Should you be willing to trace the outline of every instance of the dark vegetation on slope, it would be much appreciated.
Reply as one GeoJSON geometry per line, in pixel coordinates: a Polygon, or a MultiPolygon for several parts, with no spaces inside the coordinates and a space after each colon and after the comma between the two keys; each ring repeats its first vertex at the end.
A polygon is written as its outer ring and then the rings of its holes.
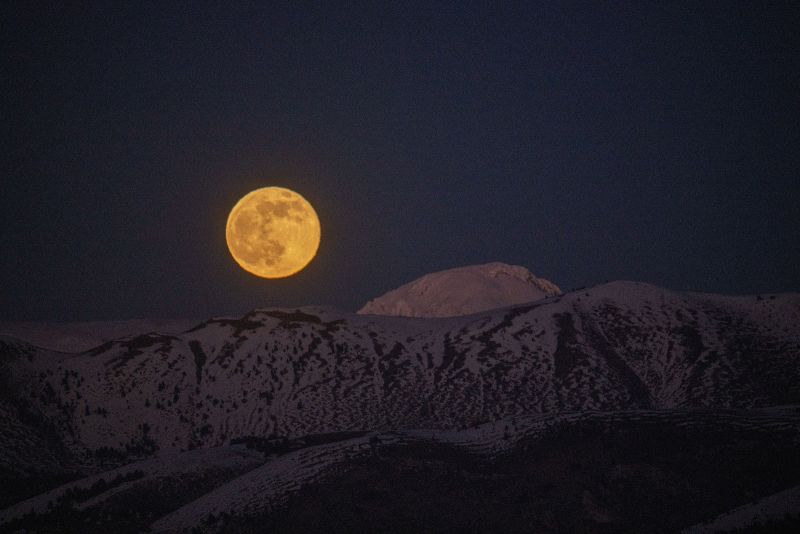
{"type": "MultiPolygon", "coordinates": [[[[379,456],[351,463],[349,471],[334,475],[325,483],[306,487],[293,497],[285,509],[263,517],[207,517],[206,524],[227,532],[585,532],[675,532],[763,496],[800,483],[800,458],[797,454],[796,431],[767,431],[735,424],[712,424],[692,427],[655,420],[629,420],[610,425],[596,419],[556,425],[545,439],[520,443],[510,452],[491,461],[442,444],[381,447],[379,456]]],[[[789,517],[771,524],[774,529],[797,532],[800,520],[789,517]]]]}
{"type": "Polygon", "coordinates": [[[82,533],[87,534],[133,534],[149,530],[149,525],[160,517],[199,497],[240,474],[242,470],[226,469],[213,469],[192,474],[153,479],[148,477],[139,482],[143,475],[140,470],[121,475],[107,482],[102,479],[88,489],[69,492],[65,497],[53,503],[47,512],[29,514],[0,526],[0,533],[27,532],[62,534],[82,533]],[[96,504],[79,509],[76,505],[127,483],[127,487],[96,504]]]}
{"type": "MultiPolygon", "coordinates": [[[[16,473],[0,472],[0,509],[1,509],[27,499],[46,492],[50,490],[78,479],[83,478],[83,474],[75,472],[49,475],[45,474],[34,474],[27,476],[21,476],[16,473]]],[[[0,526],[0,532],[5,527],[0,526]]]]}
{"type": "Polygon", "coordinates": [[[232,439],[229,445],[243,445],[250,449],[263,453],[266,458],[275,455],[281,455],[304,448],[326,444],[349,439],[357,438],[367,434],[367,431],[344,431],[340,432],[307,435],[299,438],[289,438],[281,436],[269,436],[265,437],[257,436],[246,436],[232,439]]]}

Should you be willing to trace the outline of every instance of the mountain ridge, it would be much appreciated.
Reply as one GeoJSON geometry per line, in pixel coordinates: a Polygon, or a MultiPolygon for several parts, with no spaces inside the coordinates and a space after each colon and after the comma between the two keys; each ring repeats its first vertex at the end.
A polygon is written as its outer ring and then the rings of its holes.
{"type": "Polygon", "coordinates": [[[363,428],[469,426],[475,422],[518,413],[566,410],[671,407],[686,405],[763,406],[781,394],[793,401],[798,391],[788,383],[784,393],[767,383],[798,375],[798,296],[790,295],[761,300],[756,297],[724,297],[668,292],[649,285],[616,282],[535,302],[456,318],[428,319],[356,315],[317,309],[256,310],[238,318],[212,318],[181,334],[143,334],[109,342],[84,353],[70,355],[25,348],[25,358],[14,360],[11,386],[22,389],[38,408],[51,413],[91,448],[125,448],[126,444],[154,440],[161,449],[220,445],[236,435],[261,434],[293,435],[363,428]],[[132,420],[123,413],[137,413],[138,425],[113,423],[132,420]],[[742,356],[752,350],[761,362],[742,356]]]}
{"type": "MultiPolygon", "coordinates": [[[[474,454],[502,464],[504,455],[535,463],[526,440],[543,428],[585,455],[585,447],[568,436],[576,424],[601,429],[599,436],[613,436],[627,425],[638,425],[657,444],[661,432],[671,433],[671,454],[681,456],[686,431],[696,433],[696,451],[704,451],[705,440],[734,435],[754,458],[768,458],[746,444],[779,444],[773,464],[789,466],[800,431],[796,412],[800,401],[800,294],[737,296],[676,292],[637,282],[612,282],[526,303],[454,317],[430,318],[354,314],[320,306],[257,309],[239,317],[216,317],[197,323],[182,333],[145,332],[115,339],[79,353],[54,352],[8,336],[0,336],[0,508],[0,522],[39,531],[53,521],[85,527],[89,517],[103,533],[111,516],[117,529],[129,523],[159,531],[186,532],[201,524],[210,532],[256,524],[268,513],[271,521],[291,521],[281,511],[295,494],[306,504],[302,488],[353,483],[344,472],[396,468],[379,457],[377,446],[414,465],[437,465],[431,449],[458,468],[462,453],[474,454]],[[136,500],[140,516],[132,523],[130,499],[136,500]],[[240,447],[265,447],[263,457],[240,447]]],[[[676,525],[688,526],[735,507],[738,501],[720,497],[718,507],[706,507],[676,525]]],[[[783,489],[774,481],[788,479],[791,471],[781,478],[759,482],[763,495],[783,489]]],[[[591,496],[589,519],[610,517],[591,496]]],[[[493,481],[493,472],[478,471],[476,477],[493,481]]],[[[697,482],[686,472],[687,489],[697,482]]],[[[631,475],[630,483],[643,484],[641,477],[631,475]]],[[[636,497],[623,492],[620,503],[636,497]]]]}
{"type": "Polygon", "coordinates": [[[371,300],[358,310],[357,314],[365,314],[422,317],[444,317],[459,316],[559,295],[561,291],[558,286],[548,280],[537,277],[524,267],[497,262],[466,266],[427,274],[371,300]]]}

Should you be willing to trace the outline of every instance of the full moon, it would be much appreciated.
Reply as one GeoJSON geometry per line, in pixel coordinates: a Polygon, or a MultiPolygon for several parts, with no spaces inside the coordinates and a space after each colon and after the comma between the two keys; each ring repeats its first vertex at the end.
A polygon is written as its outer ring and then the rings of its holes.
{"type": "Polygon", "coordinates": [[[226,239],[229,250],[235,261],[245,270],[255,275],[266,278],[283,278],[295,274],[304,268],[315,256],[320,243],[321,229],[317,214],[309,202],[296,192],[282,187],[266,187],[252,191],[239,200],[229,214],[226,226],[226,239]]]}

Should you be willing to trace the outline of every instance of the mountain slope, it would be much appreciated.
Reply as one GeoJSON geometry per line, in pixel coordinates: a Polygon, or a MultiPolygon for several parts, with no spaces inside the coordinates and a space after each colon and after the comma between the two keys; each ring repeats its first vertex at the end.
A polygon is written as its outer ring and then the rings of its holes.
{"type": "Polygon", "coordinates": [[[357,313],[366,314],[417,317],[447,317],[464,315],[517,304],[526,303],[561,294],[561,290],[552,282],[535,276],[523,267],[494,262],[486,264],[463,267],[428,274],[372,300],[362,307],[357,313]]]}
{"type": "Polygon", "coordinates": [[[24,340],[38,347],[63,352],[78,352],[88,350],[108,341],[146,332],[178,333],[189,329],[199,322],[186,319],[164,319],[160,320],[134,319],[135,320],[95,321],[63,323],[23,322],[0,322],[0,336],[9,336],[24,340]]]}
{"type": "MultiPolygon", "coordinates": [[[[147,333],[114,340],[77,355],[49,351],[12,338],[0,338],[0,489],[0,528],[58,531],[53,525],[73,525],[85,531],[188,531],[202,524],[205,530],[258,531],[264,521],[279,529],[307,530],[304,516],[321,522],[311,529],[324,530],[328,506],[314,512],[316,491],[333,498],[352,487],[379,485],[374,470],[395,474],[402,505],[426,507],[402,488],[435,473],[426,501],[448,508],[455,525],[475,505],[469,492],[456,499],[437,500],[453,483],[462,488],[491,488],[493,503],[522,498],[494,482],[505,461],[545,472],[563,464],[565,458],[538,459],[562,448],[565,455],[610,454],[631,473],[620,475],[612,465],[590,474],[563,474],[554,478],[594,489],[582,496],[566,487],[555,502],[537,496],[525,510],[543,532],[567,524],[579,530],[598,531],[606,522],[635,532],[673,506],[687,509],[669,528],[684,528],[796,483],[800,465],[792,464],[800,437],[800,294],[736,297],[672,292],[644,284],[617,282],[530,303],[456,317],[438,319],[346,314],[327,309],[257,310],[239,318],[214,318],[179,334],[147,333]],[[719,454],[748,471],[697,474],[719,454]],[[659,506],[652,499],[631,508],[627,503],[666,484],[671,488],[659,506]],[[669,443],[666,464],[642,466],[639,461],[669,443]],[[563,504],[568,511],[551,521],[541,514],[563,504]],[[640,453],[628,446],[646,437],[652,452],[640,453]],[[686,468],[674,466],[695,454],[707,459],[686,468]],[[397,461],[369,463],[389,451],[397,461]],[[709,503],[690,504],[718,489],[709,503]],[[243,443],[265,452],[262,456],[233,443],[243,443]],[[534,443],[550,435],[548,449],[534,443]],[[688,491],[685,503],[673,494],[688,491]],[[698,440],[686,450],[688,436],[698,440]],[[745,453],[753,464],[740,463],[745,453]]],[[[350,525],[368,508],[378,522],[416,528],[396,519],[380,495],[342,504],[350,525]]],[[[509,514],[507,505],[497,505],[491,514],[509,514]]],[[[528,487],[516,474],[511,487],[528,487]]],[[[522,526],[511,518],[510,531],[522,526]]]]}
{"type": "MultiPolygon", "coordinates": [[[[289,451],[273,451],[265,456],[239,446],[189,451],[141,461],[66,485],[0,512],[0,530],[48,532],[291,532],[444,531],[459,529],[474,532],[608,532],[672,532],[715,516],[757,496],[772,494],[794,484],[800,475],[800,459],[795,452],[800,441],[800,414],[797,407],[746,411],[696,409],[571,413],[510,417],[461,431],[411,430],[336,436],[289,451]]],[[[787,510],[799,510],[789,501],[787,510]]]]}
{"type": "Polygon", "coordinates": [[[71,446],[139,453],[221,445],[238,436],[274,434],[288,436],[356,429],[461,428],[511,415],[546,412],[706,406],[741,408],[800,403],[800,300],[797,295],[738,298],[675,293],[642,284],[615,283],[530,304],[456,318],[435,320],[349,315],[319,309],[255,311],[239,319],[210,320],[179,336],[147,334],[115,341],[75,356],[30,349],[23,358],[13,347],[4,350],[5,387],[14,398],[24,398],[59,430],[71,446]]]}
{"type": "MultiPolygon", "coordinates": [[[[800,461],[788,459],[793,448],[793,441],[800,439],[800,418],[794,410],[762,410],[750,412],[721,412],[705,410],[675,410],[581,413],[511,417],[469,429],[458,431],[413,430],[377,433],[301,450],[276,458],[163,517],[152,525],[157,532],[181,532],[203,523],[207,515],[266,516],[279,509],[304,487],[325,486],[330,478],[346,477],[349,470],[381,461],[391,465],[393,456],[414,455],[429,448],[438,449],[439,454],[423,455],[424,459],[449,462],[454,459],[468,464],[507,460],[508,456],[523,456],[530,462],[535,461],[531,449],[538,448],[543,441],[573,446],[571,434],[611,433],[611,442],[633,439],[634,434],[640,434],[638,440],[652,448],[662,438],[661,447],[666,450],[676,445],[697,447],[701,441],[722,433],[730,437],[766,437],[781,442],[772,448],[775,455],[769,468],[773,475],[781,468],[786,469],[783,479],[770,482],[774,488],[793,476],[800,475],[800,461]],[[786,460],[782,466],[777,461],[778,455],[786,460]],[[370,440],[374,440],[379,444],[371,448],[370,440]]],[[[595,451],[595,461],[608,468],[609,456],[595,451]]],[[[373,477],[369,483],[380,481],[380,477],[373,477]]],[[[426,491],[415,486],[412,491],[426,491]]]]}

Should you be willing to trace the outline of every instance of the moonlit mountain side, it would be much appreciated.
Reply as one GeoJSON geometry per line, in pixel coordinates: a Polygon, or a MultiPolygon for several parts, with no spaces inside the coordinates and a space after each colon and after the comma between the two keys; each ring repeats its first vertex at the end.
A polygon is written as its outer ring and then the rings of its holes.
{"type": "MultiPolygon", "coordinates": [[[[416,318],[342,313],[327,308],[259,309],[237,318],[213,318],[177,334],[141,332],[74,354],[53,352],[12,337],[0,338],[0,529],[51,532],[54,524],[85,532],[262,532],[266,531],[329,532],[330,509],[336,509],[344,524],[333,531],[441,531],[458,527],[482,532],[573,531],[675,531],[714,520],[746,524],[754,509],[800,513],[798,507],[780,508],[799,480],[800,406],[800,295],[788,294],[735,297],[676,292],[641,283],[615,282],[525,303],[452,318],[416,318]],[[661,529],[647,528],[668,516],[661,529]],[[746,482],[729,490],[732,478],[746,482]]],[[[513,278],[502,264],[491,264],[501,285],[513,278]]],[[[431,275],[430,290],[444,288],[453,278],[431,275]]],[[[482,279],[468,268],[463,284],[482,279]]]]}
{"type": "Polygon", "coordinates": [[[487,310],[535,301],[562,294],[560,288],[548,280],[537,277],[524,267],[509,265],[499,262],[456,268],[428,274],[370,301],[359,310],[358,314],[387,315],[417,317],[447,317],[465,315],[487,310]]]}

